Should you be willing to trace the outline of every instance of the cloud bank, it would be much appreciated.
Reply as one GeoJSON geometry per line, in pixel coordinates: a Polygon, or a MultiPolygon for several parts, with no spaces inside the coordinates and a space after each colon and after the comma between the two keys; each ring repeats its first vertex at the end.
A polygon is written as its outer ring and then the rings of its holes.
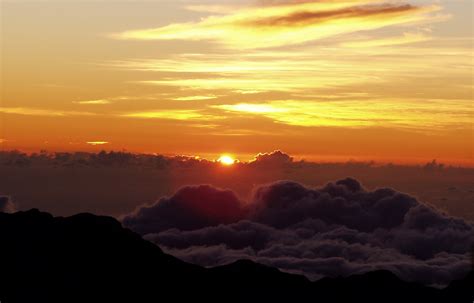
{"type": "MultiPolygon", "coordinates": [[[[125,152],[104,151],[95,153],[74,152],[49,153],[45,152],[28,154],[17,151],[0,151],[0,171],[4,172],[0,190],[1,194],[14,197],[17,208],[21,205],[20,210],[38,208],[58,216],[67,216],[82,212],[90,212],[102,215],[118,216],[129,213],[143,204],[156,201],[158,197],[170,196],[184,186],[192,184],[212,184],[217,187],[230,189],[242,197],[248,198],[255,189],[255,185],[266,184],[280,180],[292,180],[315,187],[350,175],[362,182],[368,188],[372,189],[388,185],[400,191],[412,194],[420,200],[439,207],[452,215],[474,220],[474,168],[459,167],[435,161],[417,165],[387,164],[370,161],[356,161],[327,163],[306,161],[279,151],[263,153],[248,161],[242,159],[231,167],[224,167],[219,162],[196,157],[196,155],[182,156],[166,156],[158,154],[137,154],[125,152]],[[25,189],[25,184],[34,184],[25,189]],[[47,175],[47,179],[37,177],[47,175]]],[[[106,148],[111,145],[102,145],[106,148]]]]}
{"type": "Polygon", "coordinates": [[[164,198],[152,205],[144,206],[123,218],[123,224],[161,246],[166,251],[186,261],[206,266],[222,265],[239,259],[249,259],[287,271],[305,275],[311,279],[318,279],[325,276],[345,276],[380,269],[390,270],[403,279],[433,285],[445,285],[455,279],[460,278],[471,269],[469,253],[474,240],[474,226],[469,222],[452,217],[410,196],[389,188],[368,191],[355,179],[347,178],[316,189],[309,188],[295,182],[282,181],[258,187],[249,202],[240,201],[231,191],[205,186],[185,187],[170,198],[164,198]]]}

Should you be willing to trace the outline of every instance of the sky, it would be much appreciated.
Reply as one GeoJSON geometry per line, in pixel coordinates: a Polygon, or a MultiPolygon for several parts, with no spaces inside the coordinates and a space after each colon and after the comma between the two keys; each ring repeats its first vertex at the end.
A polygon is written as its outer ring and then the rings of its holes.
{"type": "Polygon", "coordinates": [[[473,151],[473,2],[469,0],[391,0],[250,1],[184,0],[180,1],[32,0],[1,0],[1,62],[0,145],[2,150],[18,149],[28,151],[124,150],[147,153],[199,155],[212,158],[226,152],[244,160],[260,152],[282,149],[296,157],[324,161],[360,159],[400,163],[422,163],[435,158],[443,162],[474,166],[473,151]]]}

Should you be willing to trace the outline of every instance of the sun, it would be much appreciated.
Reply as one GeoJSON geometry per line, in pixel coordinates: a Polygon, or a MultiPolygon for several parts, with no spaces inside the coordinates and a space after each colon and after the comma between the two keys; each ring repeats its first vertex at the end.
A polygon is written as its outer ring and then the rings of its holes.
{"type": "Polygon", "coordinates": [[[235,163],[235,159],[232,157],[228,155],[222,155],[217,161],[224,165],[229,166],[234,164],[235,163]]]}

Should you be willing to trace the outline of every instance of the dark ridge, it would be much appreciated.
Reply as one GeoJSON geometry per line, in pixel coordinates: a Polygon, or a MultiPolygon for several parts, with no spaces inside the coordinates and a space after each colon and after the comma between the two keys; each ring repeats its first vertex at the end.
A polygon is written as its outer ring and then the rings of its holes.
{"type": "Polygon", "coordinates": [[[404,282],[390,272],[377,271],[345,278],[326,278],[316,282],[310,282],[305,277],[281,272],[276,269],[247,260],[242,260],[223,266],[208,269],[186,263],[162,252],[160,248],[121,226],[114,218],[82,214],[66,218],[52,216],[36,210],[11,214],[0,213],[0,299],[1,303],[32,302],[128,302],[132,303],[151,302],[257,302],[467,302],[471,303],[474,298],[472,273],[463,280],[453,282],[450,286],[442,290],[427,287],[419,284],[404,282]]]}

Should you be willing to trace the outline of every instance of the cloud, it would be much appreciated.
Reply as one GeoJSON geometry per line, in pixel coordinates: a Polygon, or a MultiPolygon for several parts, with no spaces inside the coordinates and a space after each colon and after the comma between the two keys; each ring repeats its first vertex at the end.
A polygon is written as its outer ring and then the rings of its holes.
{"type": "Polygon", "coordinates": [[[194,101],[209,100],[218,98],[217,96],[213,95],[202,96],[198,96],[192,95],[194,96],[178,97],[174,98],[171,100],[180,101],[194,101]]]}
{"type": "Polygon", "coordinates": [[[250,161],[250,165],[259,166],[263,166],[269,168],[281,168],[282,166],[289,165],[293,164],[293,158],[287,154],[279,150],[277,150],[270,153],[260,153],[256,155],[253,161],[250,161]]]}
{"type": "Polygon", "coordinates": [[[342,43],[343,46],[353,48],[366,48],[381,47],[399,45],[415,43],[429,41],[433,39],[425,34],[415,33],[406,33],[402,36],[399,36],[386,38],[374,39],[367,39],[342,43]]]}
{"type": "Polygon", "coordinates": [[[209,40],[216,41],[229,48],[248,49],[276,47],[303,43],[360,31],[373,30],[389,26],[401,25],[430,20],[429,13],[440,9],[436,6],[426,7],[418,7],[408,4],[401,4],[385,1],[361,0],[359,1],[308,1],[244,8],[229,12],[222,11],[225,15],[211,16],[197,22],[171,24],[160,28],[128,31],[114,36],[123,39],[154,40],[209,40]]]}
{"type": "Polygon", "coordinates": [[[91,116],[96,114],[91,112],[71,111],[62,110],[46,109],[31,108],[21,107],[0,107],[0,113],[9,114],[13,114],[33,116],[50,116],[54,117],[77,116],[91,116]]]}
{"type": "Polygon", "coordinates": [[[416,7],[408,4],[402,5],[387,5],[360,6],[324,11],[301,11],[291,12],[290,14],[281,16],[271,16],[267,18],[263,18],[258,20],[252,20],[247,23],[242,23],[247,26],[270,27],[276,26],[279,27],[295,27],[311,25],[317,23],[322,23],[329,20],[339,18],[369,17],[375,15],[395,14],[409,12],[417,9],[416,7]]]}
{"type": "Polygon", "coordinates": [[[94,146],[105,145],[110,143],[106,141],[89,141],[87,142],[86,143],[86,144],[94,146]]]}
{"type": "Polygon", "coordinates": [[[234,222],[242,217],[242,213],[241,202],[233,192],[229,190],[223,190],[207,185],[192,187],[186,187],[180,190],[170,198],[163,198],[155,204],[138,209],[135,213],[123,218],[123,224],[142,234],[154,232],[158,232],[172,228],[178,228],[181,230],[187,230],[234,222]]]}
{"type": "Polygon", "coordinates": [[[219,119],[219,117],[206,114],[202,113],[198,110],[161,110],[157,111],[147,111],[128,113],[120,115],[122,117],[132,118],[151,119],[179,120],[212,120],[219,119]]]}
{"type": "Polygon", "coordinates": [[[364,100],[356,101],[346,100],[342,101],[312,100],[278,100],[260,103],[246,103],[211,105],[211,107],[229,112],[241,113],[262,116],[283,124],[296,126],[313,127],[366,127],[377,126],[408,129],[412,130],[425,131],[435,129],[448,129],[462,123],[468,123],[469,117],[472,110],[467,107],[464,101],[453,101],[428,100],[424,103],[409,99],[399,100],[364,100]]]}
{"type": "MultiPolygon", "coordinates": [[[[244,258],[280,268],[285,271],[303,274],[312,279],[318,279],[325,276],[345,276],[380,269],[389,270],[406,280],[436,285],[444,285],[455,279],[460,278],[470,270],[470,249],[474,241],[474,226],[469,222],[452,217],[408,195],[385,187],[368,192],[356,179],[347,178],[316,189],[309,188],[296,182],[282,181],[262,186],[256,189],[249,203],[242,202],[232,192],[205,186],[183,188],[170,198],[163,199],[153,205],[143,207],[124,218],[123,224],[161,246],[166,251],[186,261],[208,266],[220,265],[244,258]]],[[[260,160],[265,159],[286,158],[284,154],[276,152],[260,156],[260,160]]]]}
{"type": "Polygon", "coordinates": [[[110,100],[104,99],[98,99],[96,100],[90,100],[76,101],[72,103],[74,103],[84,105],[103,105],[110,104],[111,102],[110,100]]]}
{"type": "Polygon", "coordinates": [[[15,212],[15,206],[11,200],[11,198],[7,196],[0,196],[0,212],[9,213],[15,212]]]}

